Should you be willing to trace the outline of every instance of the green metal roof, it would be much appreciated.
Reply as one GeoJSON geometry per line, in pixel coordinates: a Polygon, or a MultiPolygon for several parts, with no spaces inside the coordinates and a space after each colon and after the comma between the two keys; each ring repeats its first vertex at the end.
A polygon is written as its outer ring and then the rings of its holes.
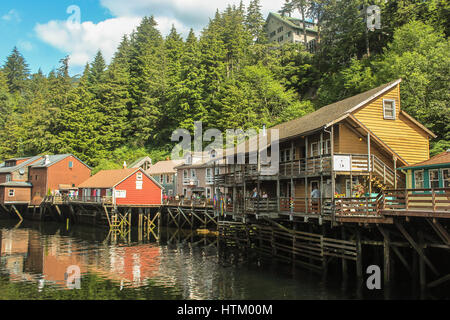
{"type": "MultiPolygon", "coordinates": [[[[284,17],[276,13],[271,12],[268,17],[266,21],[267,22],[269,21],[270,17],[273,17],[282,22],[285,23],[293,28],[302,30],[304,29],[300,26],[294,23],[294,21],[299,21],[297,22],[303,23],[303,21],[301,19],[289,17],[284,17]]],[[[317,30],[310,28],[307,27],[306,30],[312,32],[317,33],[317,30]]],[[[308,21],[305,22],[308,23],[308,21]]]]}

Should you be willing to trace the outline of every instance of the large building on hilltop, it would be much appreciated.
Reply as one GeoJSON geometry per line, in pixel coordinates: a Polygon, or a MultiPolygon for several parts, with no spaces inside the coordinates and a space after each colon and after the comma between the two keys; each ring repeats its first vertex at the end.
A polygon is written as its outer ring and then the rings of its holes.
{"type": "Polygon", "coordinates": [[[317,28],[315,24],[307,21],[305,22],[300,19],[291,17],[284,16],[274,13],[270,13],[266,21],[266,29],[269,42],[276,42],[280,44],[291,43],[304,43],[304,28],[306,28],[307,36],[307,41],[306,45],[308,49],[313,50],[318,36],[317,28]]]}

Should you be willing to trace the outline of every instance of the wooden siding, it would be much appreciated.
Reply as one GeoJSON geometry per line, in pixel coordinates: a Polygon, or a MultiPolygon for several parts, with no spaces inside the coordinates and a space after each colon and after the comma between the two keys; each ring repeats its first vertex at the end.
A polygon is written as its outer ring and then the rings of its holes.
{"type": "MultiPolygon", "coordinates": [[[[360,137],[348,127],[343,123],[339,123],[339,135],[338,139],[339,143],[339,151],[335,153],[344,154],[368,154],[367,138],[363,138],[360,142],[360,137]]],[[[372,139],[371,144],[371,153],[377,157],[393,170],[394,168],[394,164],[393,157],[388,155],[387,152],[383,151],[372,139]]]]}
{"type": "Polygon", "coordinates": [[[2,187],[4,186],[0,187],[0,203],[15,202],[24,203],[28,203],[30,202],[31,192],[31,188],[29,187],[2,187]],[[15,195],[12,197],[9,196],[9,190],[14,190],[15,195]]]}
{"type": "Polygon", "coordinates": [[[428,134],[421,129],[411,121],[404,116],[400,114],[401,107],[400,96],[400,85],[398,85],[391,90],[362,108],[354,112],[354,116],[366,126],[379,138],[410,164],[417,163],[429,159],[429,145],[428,134]],[[391,99],[395,100],[396,108],[396,120],[388,120],[384,119],[383,108],[383,99],[391,99]]]}
{"type": "Polygon", "coordinates": [[[143,178],[143,185],[141,190],[136,189],[137,172],[119,184],[115,188],[115,190],[126,190],[126,198],[122,198],[116,199],[116,205],[154,205],[161,204],[162,200],[162,196],[161,189],[154,181],[149,178],[144,174],[142,174],[143,178]]]}

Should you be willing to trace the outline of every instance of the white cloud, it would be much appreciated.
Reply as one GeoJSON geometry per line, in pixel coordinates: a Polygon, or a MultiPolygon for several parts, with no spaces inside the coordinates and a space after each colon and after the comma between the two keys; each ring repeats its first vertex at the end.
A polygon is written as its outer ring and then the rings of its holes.
{"type": "MultiPolygon", "coordinates": [[[[129,0],[125,1],[121,0],[100,0],[100,3],[111,12],[114,16],[138,16],[149,15],[170,17],[175,19],[187,27],[192,27],[199,29],[205,26],[209,18],[213,17],[217,8],[221,11],[225,9],[229,4],[238,6],[241,0],[129,0]]],[[[284,2],[284,0],[261,0],[263,14],[266,15],[271,11],[278,11],[284,2]]],[[[250,0],[243,0],[244,5],[248,6],[250,0]]]]}
{"type": "MultiPolygon", "coordinates": [[[[71,66],[82,66],[92,59],[98,50],[101,50],[105,58],[109,62],[117,48],[123,35],[131,33],[139,24],[142,17],[153,15],[158,24],[158,28],[163,35],[167,35],[174,24],[178,32],[186,37],[191,27],[198,33],[206,26],[210,18],[213,18],[216,10],[222,11],[230,4],[239,5],[240,0],[113,0],[99,0],[102,6],[108,9],[115,18],[107,19],[96,24],[89,21],[76,24],[65,21],[50,21],[44,24],[36,24],[35,31],[40,39],[67,54],[71,56],[71,66]]],[[[270,11],[278,11],[285,0],[261,0],[263,14],[266,16],[270,11]]],[[[244,0],[244,4],[248,6],[250,0],[244,0]]]]}
{"type": "Polygon", "coordinates": [[[75,24],[65,21],[51,21],[45,24],[37,24],[35,30],[39,38],[45,42],[70,55],[71,65],[80,66],[84,65],[95,55],[98,50],[101,50],[106,60],[109,62],[117,48],[124,34],[129,34],[137,27],[140,22],[140,18],[136,17],[123,17],[119,18],[114,18],[103,21],[96,24],[90,21],[79,24],[75,24]]]}
{"type": "Polygon", "coordinates": [[[20,22],[21,20],[19,13],[14,9],[11,9],[9,12],[1,17],[2,20],[10,22],[11,21],[13,21],[20,22]]]}

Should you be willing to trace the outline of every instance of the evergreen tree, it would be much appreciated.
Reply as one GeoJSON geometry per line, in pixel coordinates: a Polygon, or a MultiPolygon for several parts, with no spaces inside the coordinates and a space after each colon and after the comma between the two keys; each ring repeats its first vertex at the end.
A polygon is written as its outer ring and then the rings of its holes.
{"type": "Polygon", "coordinates": [[[15,93],[24,90],[26,80],[28,79],[29,73],[29,67],[21,53],[18,51],[17,47],[14,47],[11,54],[7,58],[6,62],[3,68],[3,70],[7,78],[8,85],[10,93],[15,93]]]}
{"type": "Polygon", "coordinates": [[[160,119],[162,112],[160,104],[165,87],[166,89],[165,76],[164,45],[162,36],[156,28],[157,24],[153,17],[145,17],[142,21],[136,32],[133,36],[130,58],[130,91],[132,102],[130,113],[130,117],[131,125],[134,129],[132,143],[138,146],[144,146],[150,143],[155,144],[161,138],[158,133],[161,124],[160,119]]]}
{"type": "Polygon", "coordinates": [[[251,35],[254,42],[261,43],[267,43],[267,34],[265,28],[265,21],[261,12],[260,0],[252,0],[249,5],[245,21],[246,28],[251,35]]]}

